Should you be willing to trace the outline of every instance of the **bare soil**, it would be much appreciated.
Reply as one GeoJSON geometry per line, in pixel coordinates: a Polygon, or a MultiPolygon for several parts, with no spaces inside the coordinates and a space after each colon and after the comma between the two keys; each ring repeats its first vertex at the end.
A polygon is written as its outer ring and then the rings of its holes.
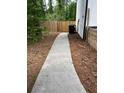
{"type": "Polygon", "coordinates": [[[38,74],[45,60],[52,45],[56,37],[59,33],[55,32],[51,32],[53,33],[46,34],[42,37],[44,38],[38,42],[34,44],[28,44],[27,51],[27,93],[31,93],[32,88],[34,84],[38,74]]]}
{"type": "MultiPolygon", "coordinates": [[[[74,66],[79,77],[81,82],[87,91],[87,93],[97,93],[97,65],[96,58],[97,54],[96,50],[92,48],[77,35],[79,34],[71,34],[70,36],[69,34],[69,39],[70,45],[72,56],[74,66]]],[[[34,84],[38,74],[45,60],[52,45],[56,37],[59,33],[55,32],[56,33],[49,33],[49,34],[44,36],[43,39],[38,42],[34,44],[28,44],[27,51],[27,84],[27,93],[31,93],[32,88],[34,84]]]]}
{"type": "Polygon", "coordinates": [[[70,34],[69,37],[70,44],[72,57],[74,66],[79,77],[81,82],[85,88],[88,93],[97,93],[97,64],[96,60],[97,58],[97,54],[96,50],[90,47],[87,42],[85,42],[80,38],[78,34],[70,34]]]}

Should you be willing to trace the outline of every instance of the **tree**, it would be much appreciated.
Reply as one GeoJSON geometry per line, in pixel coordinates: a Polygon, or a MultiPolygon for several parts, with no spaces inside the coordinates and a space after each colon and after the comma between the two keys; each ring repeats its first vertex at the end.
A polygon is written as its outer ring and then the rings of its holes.
{"type": "Polygon", "coordinates": [[[37,41],[41,38],[42,34],[42,29],[40,25],[41,25],[41,20],[44,19],[45,15],[45,13],[43,5],[44,5],[43,0],[28,0],[27,9],[28,10],[27,13],[27,34],[28,40],[32,40],[30,41],[35,42],[37,41]]]}
{"type": "Polygon", "coordinates": [[[56,0],[56,5],[54,6],[52,6],[52,1],[54,0],[49,0],[49,4],[48,2],[49,7],[47,11],[48,11],[47,15],[46,16],[47,20],[75,20],[76,12],[76,1],[73,1],[73,2],[70,0],[56,0]]]}
{"type": "Polygon", "coordinates": [[[65,1],[63,0],[55,0],[57,1],[57,5],[56,8],[57,6],[56,11],[58,16],[58,20],[64,20],[65,18],[64,14],[65,10],[64,3],[65,5],[65,1]]]}
{"type": "Polygon", "coordinates": [[[49,13],[52,14],[53,12],[53,5],[52,4],[53,0],[49,0],[49,4],[48,2],[49,6],[49,13]]]}
{"type": "Polygon", "coordinates": [[[76,20],[76,2],[72,2],[68,4],[66,8],[66,20],[76,20]]]}
{"type": "Polygon", "coordinates": [[[28,0],[27,3],[27,18],[28,16],[27,20],[28,24],[27,25],[27,34],[28,40],[30,40],[34,42],[38,41],[42,36],[43,26],[41,26],[42,22],[43,21],[47,19],[48,20],[75,20],[76,12],[76,2],[72,2],[71,0],[56,0],[56,5],[53,6],[53,0],[49,0],[49,4],[48,2],[49,7],[47,10],[47,6],[45,0],[28,0]]]}

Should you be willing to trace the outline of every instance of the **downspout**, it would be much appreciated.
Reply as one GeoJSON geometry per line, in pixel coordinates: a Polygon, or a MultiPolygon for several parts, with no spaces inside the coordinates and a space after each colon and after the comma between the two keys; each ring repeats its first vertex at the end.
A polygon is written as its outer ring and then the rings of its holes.
{"type": "Polygon", "coordinates": [[[86,0],[86,3],[85,12],[84,25],[84,29],[83,33],[84,31],[83,35],[83,39],[85,42],[86,38],[86,22],[87,14],[88,4],[88,0],[86,0]]]}

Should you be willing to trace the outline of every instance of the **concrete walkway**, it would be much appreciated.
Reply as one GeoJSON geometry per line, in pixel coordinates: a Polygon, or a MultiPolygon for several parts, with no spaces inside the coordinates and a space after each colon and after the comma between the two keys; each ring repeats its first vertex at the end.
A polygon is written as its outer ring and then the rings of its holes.
{"type": "Polygon", "coordinates": [[[77,75],[74,67],[72,63],[72,61],[70,49],[68,38],[68,33],[63,33],[59,34],[54,42],[43,66],[38,76],[31,93],[86,93],[86,92],[79,79],[77,75]]]}

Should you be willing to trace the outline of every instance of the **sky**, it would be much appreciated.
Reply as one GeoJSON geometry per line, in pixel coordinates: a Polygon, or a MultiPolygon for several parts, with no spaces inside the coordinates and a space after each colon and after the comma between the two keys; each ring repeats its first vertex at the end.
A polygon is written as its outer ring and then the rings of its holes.
{"type": "MultiPolygon", "coordinates": [[[[55,5],[56,1],[57,0],[53,0],[53,5],[55,5]]],[[[46,0],[46,5],[48,5],[48,1],[50,0],[46,0]]]]}
{"type": "MultiPolygon", "coordinates": [[[[57,4],[56,3],[56,0],[53,0],[53,5],[57,4]]],[[[48,5],[48,1],[50,0],[46,0],[46,4],[48,5]]],[[[72,0],[70,1],[74,1],[76,0],[72,0]]]]}

